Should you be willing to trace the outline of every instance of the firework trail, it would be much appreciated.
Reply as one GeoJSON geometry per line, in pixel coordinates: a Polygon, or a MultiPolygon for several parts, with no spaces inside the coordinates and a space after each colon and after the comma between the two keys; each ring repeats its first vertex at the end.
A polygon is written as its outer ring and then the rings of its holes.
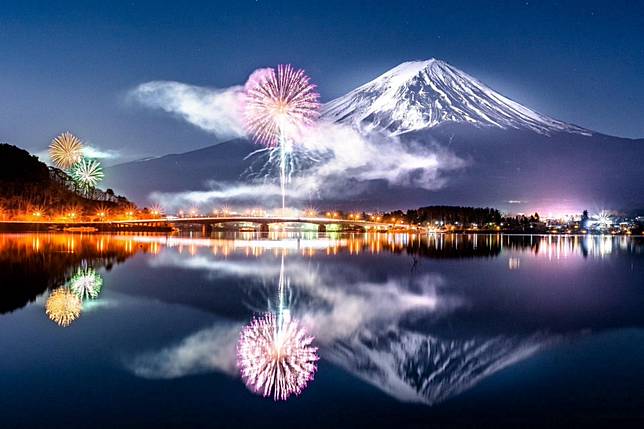
{"type": "Polygon", "coordinates": [[[81,160],[83,156],[83,146],[81,140],[69,132],[64,132],[52,140],[49,149],[49,154],[52,161],[56,166],[64,170],[68,169],[81,160]]]}
{"type": "Polygon", "coordinates": [[[282,194],[282,208],[285,209],[285,188],[288,177],[287,169],[288,165],[287,155],[292,151],[293,142],[309,127],[313,125],[319,114],[319,94],[315,92],[315,86],[311,84],[308,76],[300,69],[295,69],[290,65],[279,65],[277,70],[271,68],[260,70],[252,74],[245,88],[244,99],[244,116],[247,132],[258,143],[273,149],[278,149],[280,153],[280,183],[282,194]]]}
{"type": "Polygon", "coordinates": [[[280,271],[278,283],[278,297],[277,316],[278,326],[281,326],[284,320],[290,318],[290,310],[289,310],[286,298],[286,290],[290,283],[288,279],[285,274],[284,258],[284,254],[282,252],[281,260],[280,271]]]}
{"type": "Polygon", "coordinates": [[[270,312],[256,318],[242,330],[238,345],[238,364],[243,380],[250,389],[265,396],[273,396],[274,400],[285,400],[293,394],[300,394],[312,379],[317,367],[317,348],[312,345],[314,338],[295,320],[291,319],[290,312],[286,303],[286,291],[288,280],[284,272],[284,258],[282,254],[278,290],[278,303],[276,313],[270,312]]]}

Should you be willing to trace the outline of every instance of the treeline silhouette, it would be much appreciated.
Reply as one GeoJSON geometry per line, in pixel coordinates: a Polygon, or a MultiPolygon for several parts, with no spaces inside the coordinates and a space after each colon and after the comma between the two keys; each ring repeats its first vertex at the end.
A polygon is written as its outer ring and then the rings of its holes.
{"type": "Polygon", "coordinates": [[[497,223],[501,222],[502,217],[500,212],[496,209],[490,208],[483,208],[439,205],[437,206],[429,206],[416,209],[411,209],[404,212],[400,210],[384,214],[384,218],[395,218],[403,220],[407,223],[415,224],[428,222],[433,223],[438,222],[444,224],[462,224],[466,225],[473,224],[482,225],[490,223],[497,223]]]}
{"type": "Polygon", "coordinates": [[[82,264],[98,269],[104,267],[109,270],[115,264],[121,263],[139,251],[147,252],[150,245],[128,246],[122,241],[112,241],[96,235],[88,236],[77,236],[57,234],[12,234],[8,235],[0,235],[0,315],[23,307],[48,290],[61,286],[71,277],[82,264]]]}
{"type": "Polygon", "coordinates": [[[104,191],[96,189],[85,195],[78,190],[75,182],[63,171],[53,167],[49,167],[27,151],[3,142],[0,146],[0,220],[4,217],[13,217],[36,210],[52,214],[56,213],[71,207],[80,215],[84,213],[93,214],[99,206],[106,209],[126,209],[135,206],[124,197],[115,195],[111,189],[104,191]]]}

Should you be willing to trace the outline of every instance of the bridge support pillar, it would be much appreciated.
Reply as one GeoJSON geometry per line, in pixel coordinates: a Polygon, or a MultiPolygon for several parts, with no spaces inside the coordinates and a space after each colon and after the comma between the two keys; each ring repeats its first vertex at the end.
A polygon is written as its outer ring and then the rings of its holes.
{"type": "Polygon", "coordinates": [[[202,233],[204,236],[208,236],[212,234],[213,228],[211,224],[203,224],[202,227],[202,233]]]}
{"type": "Polygon", "coordinates": [[[261,223],[260,226],[260,232],[264,234],[268,234],[269,232],[269,225],[266,223],[261,223]]]}
{"type": "Polygon", "coordinates": [[[326,226],[323,224],[319,224],[318,227],[318,233],[326,233],[326,226]]]}

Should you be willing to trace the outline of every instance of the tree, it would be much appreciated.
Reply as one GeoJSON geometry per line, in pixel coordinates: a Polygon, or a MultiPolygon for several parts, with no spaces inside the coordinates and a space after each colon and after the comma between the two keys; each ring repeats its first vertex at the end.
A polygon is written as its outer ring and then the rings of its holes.
{"type": "Polygon", "coordinates": [[[582,214],[581,219],[580,226],[585,229],[588,227],[589,219],[589,215],[587,210],[584,210],[582,214]]]}

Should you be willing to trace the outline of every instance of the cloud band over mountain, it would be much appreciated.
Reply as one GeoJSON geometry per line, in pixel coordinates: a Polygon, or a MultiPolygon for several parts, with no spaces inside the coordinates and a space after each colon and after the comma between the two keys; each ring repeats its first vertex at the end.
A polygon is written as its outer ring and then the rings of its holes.
{"type": "MultiPolygon", "coordinates": [[[[445,173],[451,170],[462,168],[466,162],[449,152],[425,143],[403,142],[396,137],[376,132],[365,134],[350,126],[322,120],[296,143],[296,154],[303,154],[306,159],[306,168],[297,168],[292,171],[288,194],[290,200],[303,200],[328,197],[345,198],[356,194],[366,181],[383,181],[392,186],[409,186],[430,190],[442,188],[446,182],[445,173]]],[[[241,85],[223,89],[212,89],[175,82],[154,81],[139,85],[129,95],[144,106],[161,109],[177,116],[197,127],[220,138],[232,138],[244,135],[240,111],[241,85]]],[[[269,168],[269,175],[252,182],[227,183],[217,179],[217,172],[213,171],[210,189],[181,192],[153,192],[150,198],[168,208],[201,205],[233,200],[238,203],[274,200],[281,192],[269,168]]]]}

